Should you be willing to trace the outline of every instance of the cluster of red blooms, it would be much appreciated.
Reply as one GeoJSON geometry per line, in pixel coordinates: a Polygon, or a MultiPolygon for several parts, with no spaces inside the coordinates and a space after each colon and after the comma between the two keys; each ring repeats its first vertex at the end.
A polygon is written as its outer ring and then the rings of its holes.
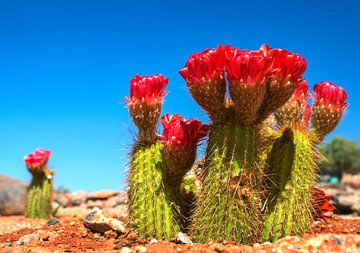
{"type": "Polygon", "coordinates": [[[267,45],[263,45],[260,49],[255,51],[241,50],[227,46],[220,46],[216,49],[208,49],[200,53],[192,54],[188,60],[184,68],[179,71],[189,86],[201,84],[224,76],[224,69],[226,70],[227,78],[230,82],[234,81],[251,85],[263,85],[267,78],[274,78],[283,82],[292,81],[297,82],[306,69],[306,62],[301,56],[282,49],[270,49],[267,45]]]}
{"type": "Polygon", "coordinates": [[[203,139],[207,134],[209,129],[209,125],[203,125],[200,121],[192,119],[186,120],[181,116],[177,114],[170,116],[168,113],[161,118],[161,123],[163,127],[163,133],[162,137],[165,144],[170,147],[178,147],[186,149],[196,147],[199,140],[203,139]]]}
{"type": "Polygon", "coordinates": [[[24,157],[24,160],[27,167],[30,170],[34,169],[39,168],[39,169],[43,167],[47,164],[48,160],[51,155],[51,151],[46,150],[39,148],[35,150],[35,152],[28,155],[24,157]]]}

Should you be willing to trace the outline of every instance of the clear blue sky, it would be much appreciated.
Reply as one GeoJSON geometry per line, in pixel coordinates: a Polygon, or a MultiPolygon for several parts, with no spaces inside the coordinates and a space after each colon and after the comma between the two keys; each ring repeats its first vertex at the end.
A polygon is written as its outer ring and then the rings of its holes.
{"type": "Polygon", "coordinates": [[[192,100],[178,71],[185,63],[190,54],[222,43],[249,49],[256,49],[263,43],[300,53],[308,60],[308,69],[305,74],[310,84],[325,80],[332,81],[344,87],[349,95],[350,107],[340,125],[333,134],[359,140],[360,110],[359,92],[360,78],[360,1],[329,1],[150,1],[62,0],[42,1],[0,0],[0,172],[28,181],[30,177],[23,163],[23,156],[40,147],[53,150],[50,166],[56,170],[56,186],[64,186],[72,190],[120,189],[124,187],[126,164],[131,141],[130,132],[135,132],[123,103],[119,103],[128,93],[128,82],[134,74],[148,74],[161,73],[170,78],[168,89],[170,92],[166,99],[163,112],[178,113],[188,117],[206,118],[199,108],[192,100]]]}

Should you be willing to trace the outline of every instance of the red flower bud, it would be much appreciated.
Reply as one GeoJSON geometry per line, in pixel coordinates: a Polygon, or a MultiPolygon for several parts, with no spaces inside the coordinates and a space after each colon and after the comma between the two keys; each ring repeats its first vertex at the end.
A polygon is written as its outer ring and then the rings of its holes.
{"type": "Polygon", "coordinates": [[[155,129],[159,119],[161,112],[161,107],[163,98],[166,94],[165,89],[168,83],[168,78],[166,78],[160,74],[149,76],[142,76],[136,75],[131,79],[130,84],[130,97],[125,99],[128,103],[127,105],[129,109],[132,120],[139,130],[139,140],[143,142],[151,142],[155,141],[156,137],[155,129]]]}
{"type": "Polygon", "coordinates": [[[24,160],[27,167],[31,172],[40,172],[44,170],[49,158],[51,155],[51,151],[46,150],[39,148],[35,150],[35,152],[28,155],[24,157],[24,160]]]}
{"type": "Polygon", "coordinates": [[[165,89],[168,83],[168,78],[166,78],[160,74],[149,76],[142,76],[136,75],[131,79],[130,84],[130,97],[126,99],[128,106],[135,104],[151,104],[161,102],[163,98],[166,94],[165,89]]]}
{"type": "Polygon", "coordinates": [[[347,96],[346,92],[345,91],[342,87],[334,85],[332,82],[327,82],[323,81],[318,84],[315,85],[313,90],[315,95],[314,99],[314,103],[334,110],[345,110],[347,106],[346,102],[347,96]]]}
{"type": "Polygon", "coordinates": [[[226,83],[224,77],[224,47],[221,46],[217,49],[208,49],[200,53],[192,54],[186,63],[185,67],[179,71],[181,75],[187,83],[190,92],[195,100],[204,110],[208,112],[211,118],[215,121],[221,121],[225,106],[226,83]]]}
{"type": "Polygon", "coordinates": [[[228,48],[226,52],[226,56],[225,67],[228,79],[230,83],[235,82],[248,85],[263,85],[266,77],[271,69],[272,63],[272,58],[269,56],[265,56],[262,51],[254,51],[240,50],[236,48],[232,49],[228,48]]]}
{"type": "Polygon", "coordinates": [[[333,131],[340,121],[343,114],[347,107],[346,101],[347,95],[343,88],[337,86],[330,82],[322,82],[314,86],[314,102],[312,119],[312,127],[317,137],[319,143],[324,139],[326,135],[333,131]]]}
{"type": "Polygon", "coordinates": [[[173,178],[182,178],[191,168],[195,160],[198,141],[204,138],[207,134],[209,130],[209,125],[204,125],[199,121],[191,119],[187,120],[177,114],[171,116],[167,114],[160,119],[163,126],[163,134],[162,139],[165,144],[164,151],[168,171],[173,178]]]}
{"type": "Polygon", "coordinates": [[[186,63],[185,67],[179,71],[180,75],[186,80],[188,86],[205,84],[207,82],[215,81],[223,78],[224,74],[224,55],[221,49],[207,49],[200,53],[196,53],[192,54],[186,63]]]}
{"type": "Polygon", "coordinates": [[[298,54],[294,54],[286,50],[282,49],[272,49],[267,45],[263,45],[259,48],[265,53],[263,54],[268,55],[273,58],[272,73],[272,78],[277,80],[281,82],[288,82],[286,81],[294,82],[298,82],[298,81],[306,70],[307,64],[306,60],[302,56],[298,54]]]}
{"type": "Polygon", "coordinates": [[[177,114],[171,116],[167,114],[161,118],[161,123],[163,126],[163,139],[166,145],[170,147],[181,147],[185,149],[189,148],[196,147],[199,140],[200,140],[206,136],[209,130],[209,125],[203,125],[200,121],[192,119],[186,120],[182,117],[177,114]]]}
{"type": "Polygon", "coordinates": [[[263,104],[260,110],[261,111],[259,117],[261,119],[265,117],[275,111],[286,103],[290,98],[293,94],[298,84],[303,73],[305,72],[307,64],[304,58],[297,54],[294,54],[286,50],[282,49],[271,49],[266,45],[262,45],[260,49],[265,55],[273,58],[273,62],[272,69],[268,77],[267,88],[267,93],[263,104]]]}
{"type": "Polygon", "coordinates": [[[227,47],[226,50],[226,56],[225,67],[229,84],[229,93],[235,105],[236,116],[245,125],[251,124],[256,121],[258,111],[263,102],[266,90],[264,83],[272,65],[272,58],[269,56],[265,56],[262,51],[250,51],[227,47]]]}

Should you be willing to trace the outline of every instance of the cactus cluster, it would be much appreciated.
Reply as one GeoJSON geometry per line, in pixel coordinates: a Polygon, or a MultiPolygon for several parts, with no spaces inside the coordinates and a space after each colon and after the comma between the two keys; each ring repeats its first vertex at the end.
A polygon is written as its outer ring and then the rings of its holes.
{"type": "Polygon", "coordinates": [[[162,117],[163,134],[158,134],[156,130],[168,80],[161,75],[147,76],[135,76],[130,83],[130,97],[126,99],[131,117],[138,129],[138,135],[130,156],[129,187],[131,221],[141,237],[171,238],[181,230],[188,232],[195,242],[205,243],[209,240],[230,240],[246,244],[277,239],[292,234],[301,235],[314,220],[333,210],[328,199],[321,190],[314,188],[317,177],[317,163],[321,158],[316,148],[338,124],[346,108],[346,93],[342,88],[330,82],[321,82],[314,86],[314,96],[310,95],[307,83],[303,77],[307,64],[302,56],[283,49],[273,49],[264,44],[259,50],[251,51],[222,46],[191,55],[186,64],[179,72],[184,79],[193,98],[210,117],[210,125],[204,125],[196,120],[186,120],[178,115],[162,117]],[[206,137],[207,143],[206,153],[199,163],[194,165],[198,142],[206,137]],[[312,109],[307,102],[312,96],[313,102],[312,109]]]}

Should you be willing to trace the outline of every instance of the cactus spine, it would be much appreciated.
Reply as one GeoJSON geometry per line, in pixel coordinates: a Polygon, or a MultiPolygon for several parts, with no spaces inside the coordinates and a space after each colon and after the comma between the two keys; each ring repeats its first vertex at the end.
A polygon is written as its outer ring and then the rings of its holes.
{"type": "Polygon", "coordinates": [[[213,125],[209,137],[206,160],[206,168],[202,177],[204,178],[202,190],[198,200],[196,212],[193,223],[192,232],[194,237],[197,242],[206,242],[211,239],[218,240],[233,240],[238,242],[249,243],[256,241],[259,235],[259,222],[260,216],[259,199],[258,194],[255,189],[257,184],[256,179],[258,177],[255,165],[257,133],[254,127],[244,127],[235,122],[229,122],[222,125],[213,125]]]}

